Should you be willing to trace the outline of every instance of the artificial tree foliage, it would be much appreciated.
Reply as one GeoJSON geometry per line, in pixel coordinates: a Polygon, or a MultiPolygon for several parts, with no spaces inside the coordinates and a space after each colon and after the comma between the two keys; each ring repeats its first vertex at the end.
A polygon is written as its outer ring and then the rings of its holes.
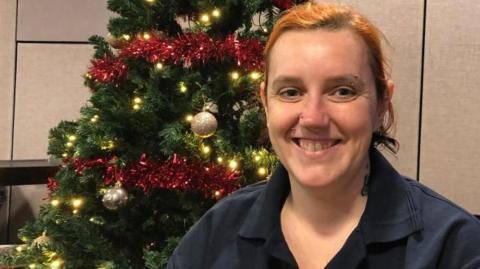
{"type": "Polygon", "coordinates": [[[248,0],[108,0],[106,6],[118,15],[109,20],[107,37],[93,36],[89,40],[93,46],[92,59],[84,82],[92,94],[82,109],[80,118],[73,122],[63,121],[50,131],[48,154],[63,161],[58,173],[49,180],[49,203],[43,206],[38,217],[19,231],[19,237],[23,242],[13,253],[0,259],[3,264],[24,265],[33,268],[163,268],[180,239],[202,214],[216,202],[241,186],[266,179],[277,162],[266,139],[264,116],[257,94],[264,70],[262,49],[274,21],[282,11],[300,1],[248,0]],[[205,112],[210,118],[198,120],[195,116],[205,112]]]}

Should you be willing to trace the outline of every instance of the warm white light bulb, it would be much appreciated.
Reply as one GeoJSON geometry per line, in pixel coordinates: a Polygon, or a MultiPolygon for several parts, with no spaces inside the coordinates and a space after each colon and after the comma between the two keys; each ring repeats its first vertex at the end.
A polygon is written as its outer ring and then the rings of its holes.
{"type": "Polygon", "coordinates": [[[75,208],[80,208],[83,204],[83,199],[77,198],[73,199],[72,200],[72,206],[75,208]]]}
{"type": "Polygon", "coordinates": [[[214,9],[212,12],[212,16],[216,18],[220,17],[221,14],[219,9],[214,9]]]}
{"type": "Polygon", "coordinates": [[[202,152],[205,154],[209,154],[211,150],[212,149],[208,146],[203,146],[202,148],[202,152]]]}
{"type": "Polygon", "coordinates": [[[250,73],[250,78],[254,80],[256,80],[260,78],[261,76],[262,75],[258,72],[254,71],[250,73]]]}
{"type": "Polygon", "coordinates": [[[204,23],[208,23],[210,20],[210,18],[208,14],[203,14],[202,16],[201,14],[200,21],[202,21],[204,23]]]}
{"type": "Polygon", "coordinates": [[[61,202],[57,199],[53,199],[55,200],[51,200],[51,202],[50,202],[53,207],[57,207],[60,203],[61,202]]]}
{"type": "Polygon", "coordinates": [[[238,72],[232,72],[230,75],[232,79],[236,80],[237,79],[241,76],[240,75],[238,72]]]}
{"type": "Polygon", "coordinates": [[[229,165],[230,168],[234,170],[238,168],[238,162],[235,160],[230,160],[229,165]]]}
{"type": "Polygon", "coordinates": [[[162,68],[164,67],[162,63],[158,62],[160,63],[156,63],[155,68],[158,70],[164,69],[162,68]]]}
{"type": "Polygon", "coordinates": [[[51,268],[53,269],[57,269],[61,268],[61,267],[63,263],[64,262],[60,259],[57,259],[53,261],[50,265],[51,268]]]}
{"type": "Polygon", "coordinates": [[[267,169],[263,167],[262,167],[258,169],[258,174],[262,176],[266,175],[267,171],[267,169]]]}

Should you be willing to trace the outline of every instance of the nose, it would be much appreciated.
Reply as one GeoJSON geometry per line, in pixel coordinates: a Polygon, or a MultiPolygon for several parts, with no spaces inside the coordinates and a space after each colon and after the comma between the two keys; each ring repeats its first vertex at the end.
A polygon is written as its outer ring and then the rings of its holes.
{"type": "Polygon", "coordinates": [[[325,127],[330,123],[330,117],[327,105],[324,100],[320,97],[321,98],[310,99],[306,101],[300,115],[299,121],[299,125],[305,128],[311,129],[315,129],[325,127]]]}

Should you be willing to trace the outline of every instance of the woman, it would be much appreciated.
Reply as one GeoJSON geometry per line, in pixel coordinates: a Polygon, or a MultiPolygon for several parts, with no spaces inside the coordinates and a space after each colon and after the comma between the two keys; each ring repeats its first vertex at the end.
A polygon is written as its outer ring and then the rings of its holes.
{"type": "Polygon", "coordinates": [[[423,268],[480,268],[480,223],[475,218],[424,186],[399,175],[374,147],[384,146],[394,152],[397,144],[387,133],[393,122],[391,99],[394,87],[387,77],[384,58],[381,47],[381,34],[367,19],[346,6],[331,4],[317,4],[307,3],[290,10],[277,21],[265,49],[266,63],[265,81],[260,94],[266,114],[270,140],[281,163],[268,183],[263,182],[244,188],[221,201],[204,216],[185,237],[171,258],[167,268],[423,268]]]}

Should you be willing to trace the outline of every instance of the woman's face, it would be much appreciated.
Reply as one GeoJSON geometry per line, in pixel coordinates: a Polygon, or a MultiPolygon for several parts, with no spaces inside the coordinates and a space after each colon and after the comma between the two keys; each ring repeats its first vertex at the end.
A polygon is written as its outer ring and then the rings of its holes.
{"type": "Polygon", "coordinates": [[[311,30],[287,31],[280,36],[272,48],[269,59],[268,82],[266,94],[263,90],[262,99],[266,111],[269,134],[274,150],[289,173],[291,179],[300,185],[316,188],[363,178],[368,160],[368,151],[373,131],[379,126],[383,110],[377,99],[374,78],[370,68],[367,47],[361,38],[349,30],[329,31],[316,29],[311,30]]]}

